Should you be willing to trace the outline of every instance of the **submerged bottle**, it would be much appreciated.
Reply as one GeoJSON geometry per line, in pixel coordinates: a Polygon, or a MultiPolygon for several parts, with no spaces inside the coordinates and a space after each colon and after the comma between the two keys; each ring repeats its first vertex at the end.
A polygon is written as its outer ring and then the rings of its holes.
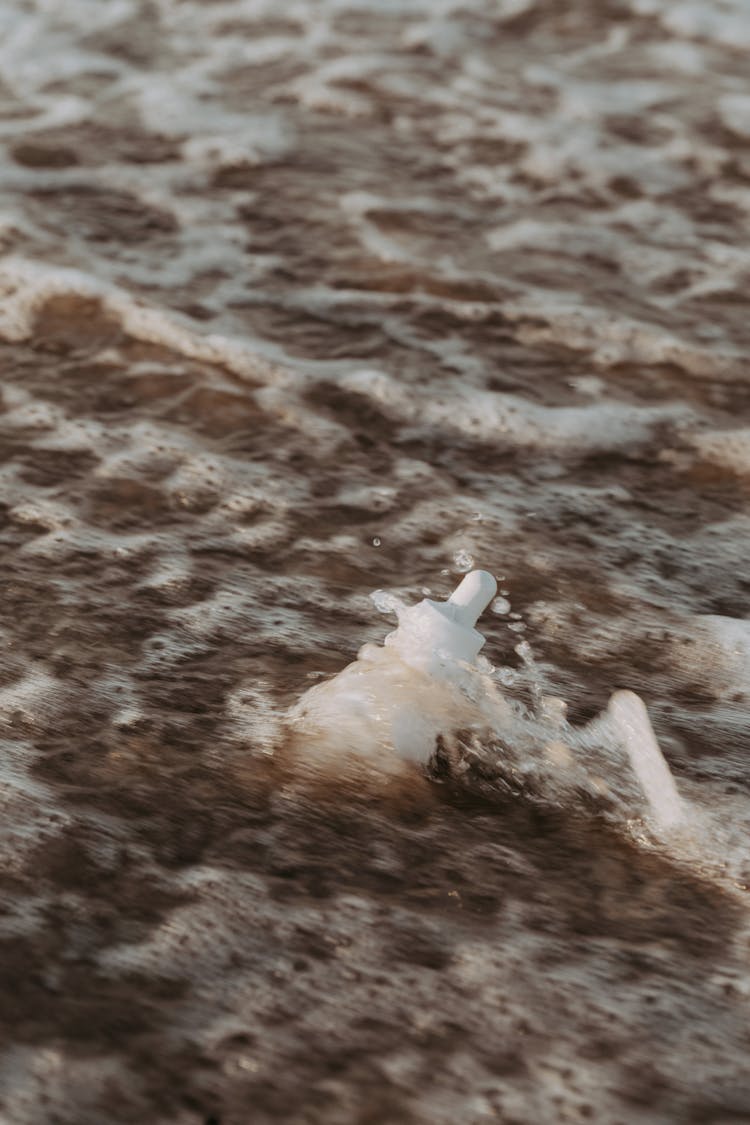
{"type": "Polygon", "coordinates": [[[426,763],[434,752],[438,735],[459,725],[464,717],[465,703],[462,687],[486,639],[473,626],[496,593],[496,580],[486,571],[468,573],[446,603],[425,599],[415,606],[398,610],[399,626],[386,637],[384,646],[368,644],[361,649],[356,660],[331,680],[307,691],[292,714],[293,724],[313,739],[319,733],[328,745],[354,753],[371,754],[390,750],[407,760],[426,763]]]}

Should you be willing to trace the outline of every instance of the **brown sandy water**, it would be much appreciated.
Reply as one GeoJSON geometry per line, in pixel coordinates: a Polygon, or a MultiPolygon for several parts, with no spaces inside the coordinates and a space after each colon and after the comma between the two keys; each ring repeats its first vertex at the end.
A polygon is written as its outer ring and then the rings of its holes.
{"type": "Polygon", "coordinates": [[[0,533],[2,537],[0,703],[0,1119],[15,1125],[350,1123],[715,1123],[750,1121],[747,901],[750,479],[747,287],[750,195],[749,10],[746,3],[462,3],[252,3],[6,3],[0,11],[0,533]],[[574,723],[594,716],[617,686],[641,692],[691,814],[691,839],[667,846],[650,838],[639,806],[619,825],[589,801],[514,792],[503,773],[447,777],[289,753],[280,720],[301,693],[387,631],[367,595],[378,586],[414,600],[448,594],[470,558],[496,574],[516,616],[487,614],[487,653],[512,697],[528,701],[529,683],[515,646],[528,640],[544,690],[565,697],[574,723]]]}

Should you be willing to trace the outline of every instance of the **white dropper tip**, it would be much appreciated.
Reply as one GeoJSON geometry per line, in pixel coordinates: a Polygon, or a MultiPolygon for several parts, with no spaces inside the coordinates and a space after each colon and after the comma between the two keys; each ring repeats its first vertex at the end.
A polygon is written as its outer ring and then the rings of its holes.
{"type": "Polygon", "coordinates": [[[497,591],[497,584],[494,577],[490,573],[480,570],[474,570],[466,575],[448,600],[447,604],[452,607],[452,617],[456,623],[472,629],[480,616],[495,596],[497,591]]]}

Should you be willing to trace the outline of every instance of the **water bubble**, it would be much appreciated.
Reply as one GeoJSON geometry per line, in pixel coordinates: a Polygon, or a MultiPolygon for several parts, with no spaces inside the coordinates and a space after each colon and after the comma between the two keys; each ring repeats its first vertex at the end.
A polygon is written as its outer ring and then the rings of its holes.
{"type": "Polygon", "coordinates": [[[370,593],[370,599],[373,603],[379,612],[388,614],[397,613],[405,608],[405,603],[393,593],[380,589],[370,593]]]}
{"type": "Polygon", "coordinates": [[[492,612],[499,615],[505,615],[509,613],[512,604],[504,597],[497,597],[492,601],[491,608],[492,612]]]}
{"type": "Polygon", "coordinates": [[[466,573],[470,571],[474,568],[474,558],[466,549],[460,549],[454,553],[453,558],[455,569],[462,573],[466,573]]]}
{"type": "Polygon", "coordinates": [[[525,631],[526,626],[522,621],[516,621],[509,623],[508,628],[515,633],[519,633],[525,631]]]}

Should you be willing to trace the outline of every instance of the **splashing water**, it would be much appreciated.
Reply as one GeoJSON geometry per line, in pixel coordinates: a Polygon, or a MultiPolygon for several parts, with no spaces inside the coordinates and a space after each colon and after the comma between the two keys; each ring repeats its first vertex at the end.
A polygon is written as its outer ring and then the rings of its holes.
{"type": "Polygon", "coordinates": [[[468,550],[463,548],[456,551],[453,558],[455,569],[460,573],[466,573],[472,570],[474,563],[474,558],[468,550]]]}

